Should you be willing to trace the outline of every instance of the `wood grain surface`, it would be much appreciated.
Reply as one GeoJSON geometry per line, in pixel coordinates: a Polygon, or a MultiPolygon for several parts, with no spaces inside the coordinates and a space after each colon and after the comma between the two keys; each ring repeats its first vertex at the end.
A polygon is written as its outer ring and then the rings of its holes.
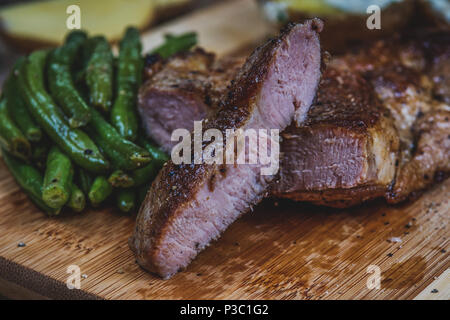
{"type": "MultiPolygon", "coordinates": [[[[436,185],[415,201],[397,206],[388,206],[382,201],[369,203],[352,209],[338,210],[285,201],[266,200],[230,227],[221,238],[200,254],[189,267],[169,280],[162,280],[140,269],[127,245],[127,241],[133,229],[135,216],[126,216],[113,209],[89,210],[81,214],[65,213],[56,218],[48,218],[29,201],[1,162],[0,164],[0,294],[12,298],[151,299],[392,299],[432,298],[450,299],[448,288],[449,251],[450,179],[436,185]],[[82,274],[80,290],[66,288],[69,265],[79,265],[82,274]],[[367,272],[369,265],[378,267],[381,272],[380,288],[368,289],[367,282],[373,274],[367,272]]],[[[164,30],[182,30],[190,26],[200,32],[200,43],[208,42],[207,48],[226,53],[255,42],[266,34],[266,30],[246,30],[249,21],[261,19],[253,1],[237,0],[201,12],[166,26],[144,37],[146,49],[154,45],[153,39],[160,37],[164,30]],[[208,36],[209,21],[218,21],[213,27],[216,37],[208,36]],[[226,34],[230,24],[242,34],[226,34]],[[243,22],[243,12],[252,17],[243,22]],[[227,13],[227,19],[222,18],[222,13],[227,13]],[[186,23],[193,20],[199,24],[186,23]]]]}
{"type": "Polygon", "coordinates": [[[414,202],[390,208],[380,201],[348,210],[337,210],[298,204],[288,201],[276,202],[267,200],[234,224],[224,233],[223,237],[208,248],[184,271],[169,280],[162,280],[139,269],[127,245],[134,223],[134,217],[124,216],[113,209],[91,210],[81,214],[65,214],[55,219],[48,219],[30,203],[3,165],[0,165],[0,257],[0,269],[4,269],[6,260],[14,263],[2,277],[42,296],[75,298],[138,299],[235,299],[248,298],[252,299],[365,298],[414,298],[450,266],[448,251],[449,194],[450,180],[436,186],[414,202]],[[71,265],[78,265],[85,276],[81,281],[81,290],[70,290],[64,287],[68,277],[67,268],[71,265]],[[377,265],[381,271],[381,288],[370,290],[365,286],[370,275],[366,269],[370,265],[377,265]],[[9,279],[12,273],[21,273],[23,278],[9,279]],[[24,271],[20,268],[28,268],[37,274],[24,271]],[[50,280],[61,283],[59,289],[50,280]],[[402,242],[392,242],[393,237],[399,238],[402,242]],[[19,242],[26,243],[25,247],[18,247],[19,242]]]}
{"type": "Polygon", "coordinates": [[[143,35],[142,39],[143,43],[143,50],[147,52],[161,44],[165,34],[170,33],[178,34],[188,31],[197,31],[199,43],[204,47],[220,55],[228,54],[236,51],[243,47],[246,48],[250,45],[255,45],[260,44],[261,40],[271,33],[275,32],[274,28],[266,22],[261,13],[261,9],[257,7],[256,1],[250,0],[228,0],[213,6],[210,6],[195,12],[187,17],[183,17],[160,26],[143,35]]]}

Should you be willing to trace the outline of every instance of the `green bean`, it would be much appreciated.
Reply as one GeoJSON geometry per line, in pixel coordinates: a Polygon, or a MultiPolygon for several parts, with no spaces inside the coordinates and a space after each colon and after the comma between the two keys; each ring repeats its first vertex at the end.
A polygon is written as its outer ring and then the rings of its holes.
{"type": "Polygon", "coordinates": [[[139,31],[135,28],[130,27],[126,31],[124,38],[121,40],[119,56],[118,60],[116,84],[117,91],[116,98],[111,111],[111,122],[122,136],[129,140],[134,141],[137,135],[138,125],[138,119],[136,107],[137,95],[138,88],[140,84],[142,75],[143,63],[141,55],[142,48],[139,37],[139,31]]]}
{"type": "MultiPolygon", "coordinates": [[[[74,62],[72,69],[72,78],[78,90],[80,86],[87,87],[85,82],[86,78],[86,71],[88,62],[92,54],[95,43],[92,38],[88,38],[82,45],[81,53],[74,62]]],[[[83,92],[79,91],[84,101],[89,101],[89,96],[83,92]]]]}
{"type": "Polygon", "coordinates": [[[95,144],[84,132],[79,129],[73,129],[69,127],[63,115],[50,96],[45,90],[43,73],[47,52],[40,50],[32,53],[28,58],[28,60],[19,73],[19,87],[23,93],[24,99],[31,114],[48,135],[58,146],[65,153],[79,166],[93,172],[105,172],[109,167],[109,163],[100,152],[95,144]]]}
{"type": "Polygon", "coordinates": [[[44,178],[44,182],[42,194],[43,199],[47,205],[53,208],[61,208],[69,199],[71,192],[73,181],[73,172],[74,170],[71,162],[69,158],[56,147],[52,147],[48,155],[44,178]]]}
{"type": "Polygon", "coordinates": [[[152,157],[151,163],[141,168],[132,171],[128,173],[123,172],[122,170],[118,170],[114,172],[109,178],[109,182],[115,187],[124,187],[139,186],[143,184],[153,180],[156,176],[164,164],[168,159],[167,155],[149,142],[144,139],[145,138],[140,137],[136,142],[140,142],[140,145],[147,149],[152,157]]]}
{"type": "Polygon", "coordinates": [[[148,182],[152,181],[156,176],[160,170],[164,162],[157,161],[153,161],[144,167],[132,171],[128,173],[123,172],[122,170],[118,170],[112,173],[108,180],[114,187],[121,187],[126,188],[134,186],[139,186],[148,182]]]}
{"type": "Polygon", "coordinates": [[[197,34],[194,32],[188,32],[177,36],[169,34],[165,36],[165,42],[159,47],[152,51],[152,53],[157,53],[163,58],[167,58],[178,52],[186,51],[188,50],[197,44],[197,34]]]}
{"type": "Polygon", "coordinates": [[[169,160],[169,158],[167,154],[161,150],[151,142],[145,138],[144,139],[145,134],[141,132],[137,140],[137,144],[141,146],[149,152],[152,158],[155,161],[162,167],[163,164],[169,160]]]}
{"type": "Polygon", "coordinates": [[[94,109],[91,109],[92,117],[91,123],[88,126],[88,130],[89,134],[110,160],[116,169],[131,170],[141,167],[149,162],[151,159],[149,152],[143,148],[138,146],[122,137],[115,129],[115,128],[106,121],[99,112],[94,109]]]}
{"type": "Polygon", "coordinates": [[[71,69],[74,59],[78,54],[83,43],[86,39],[86,34],[78,30],[69,34],[64,45],[53,50],[49,55],[48,68],[48,82],[51,94],[69,118],[69,125],[74,128],[86,125],[90,119],[90,110],[88,106],[76,89],[72,78],[71,69]]]}
{"type": "Polygon", "coordinates": [[[9,113],[14,121],[29,141],[39,141],[42,136],[42,131],[32,118],[22,98],[22,92],[19,91],[17,80],[18,74],[22,65],[27,62],[25,57],[21,57],[16,62],[11,73],[5,82],[4,87],[4,95],[7,100],[7,105],[9,113]]]}
{"type": "Polygon", "coordinates": [[[130,175],[121,170],[116,170],[109,176],[108,181],[113,187],[117,187],[126,188],[133,186],[135,183],[130,175]]]}
{"type": "Polygon", "coordinates": [[[83,82],[85,79],[85,75],[88,63],[91,57],[95,47],[98,41],[98,38],[101,38],[101,36],[97,36],[95,37],[91,37],[86,39],[83,44],[81,48],[81,52],[77,58],[74,62],[73,70],[77,72],[78,71],[82,72],[83,74],[82,78],[83,82]]]}
{"type": "Polygon", "coordinates": [[[143,184],[153,180],[159,172],[160,168],[156,163],[153,162],[148,165],[142,168],[130,172],[130,178],[133,183],[132,186],[139,186],[143,184]]]}
{"type": "Polygon", "coordinates": [[[72,183],[71,190],[71,194],[69,199],[67,203],[67,206],[76,212],[82,212],[85,207],[86,202],[84,193],[80,189],[77,185],[73,184],[72,183]]]}
{"type": "Polygon", "coordinates": [[[44,159],[46,159],[48,154],[49,149],[49,145],[45,144],[34,144],[32,148],[32,152],[31,159],[34,161],[38,161],[44,159]]]}
{"type": "Polygon", "coordinates": [[[113,187],[112,187],[104,176],[97,176],[94,181],[88,194],[89,199],[93,206],[97,206],[101,204],[103,201],[107,199],[112,192],[113,191],[113,187]]]}
{"type": "Polygon", "coordinates": [[[141,168],[132,171],[128,173],[126,173],[121,170],[117,170],[111,174],[108,180],[114,187],[122,187],[126,188],[134,186],[139,186],[148,182],[152,181],[156,176],[166,161],[168,161],[168,156],[158,148],[152,144],[140,135],[137,140],[138,143],[146,149],[147,149],[152,157],[151,163],[141,168]]]}
{"type": "Polygon", "coordinates": [[[131,211],[135,208],[136,204],[136,193],[134,189],[130,188],[126,189],[120,189],[117,195],[117,207],[123,212],[127,213],[131,211]]]}
{"type": "Polygon", "coordinates": [[[87,64],[86,71],[86,83],[89,89],[90,97],[90,104],[96,107],[103,112],[108,112],[111,106],[112,95],[113,67],[113,57],[109,43],[104,37],[96,37],[90,40],[95,43],[92,54],[87,64]]]}
{"type": "Polygon", "coordinates": [[[93,181],[93,177],[87,172],[81,168],[78,168],[78,173],[77,177],[78,183],[82,191],[87,195],[89,192],[91,188],[93,181]]]}
{"type": "Polygon", "coordinates": [[[55,215],[59,213],[60,209],[55,209],[50,207],[43,201],[42,196],[43,178],[41,174],[38,170],[31,166],[18,159],[16,159],[12,156],[6,151],[2,150],[3,158],[9,170],[12,174],[19,185],[22,189],[31,199],[37,206],[45,212],[50,215],[55,215]]]}
{"type": "Polygon", "coordinates": [[[169,159],[167,155],[143,137],[145,135],[140,134],[137,140],[138,144],[148,150],[152,158],[152,162],[148,165],[142,168],[132,171],[130,175],[134,183],[133,186],[139,186],[154,179],[164,164],[169,159]]]}
{"type": "Polygon", "coordinates": [[[10,117],[7,108],[7,101],[3,96],[0,101],[0,145],[5,149],[14,155],[23,159],[28,159],[31,154],[31,148],[30,144],[26,138],[10,117]]]}
{"type": "Polygon", "coordinates": [[[48,140],[45,141],[39,141],[39,142],[32,145],[32,148],[31,159],[33,163],[37,168],[41,169],[45,168],[46,161],[49,150],[51,146],[48,140]]]}

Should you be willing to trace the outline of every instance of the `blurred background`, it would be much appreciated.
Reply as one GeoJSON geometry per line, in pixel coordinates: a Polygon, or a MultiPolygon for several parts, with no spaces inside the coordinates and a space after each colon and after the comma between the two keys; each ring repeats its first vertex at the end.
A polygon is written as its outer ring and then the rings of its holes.
{"type": "MultiPolygon", "coordinates": [[[[299,21],[312,17],[319,17],[325,20],[325,29],[321,36],[322,46],[334,54],[347,50],[353,46],[397,32],[409,33],[413,28],[432,27],[448,28],[450,20],[450,0],[444,0],[94,0],[0,0],[0,86],[13,61],[20,55],[42,47],[54,46],[61,43],[67,31],[66,22],[69,15],[66,11],[69,5],[78,5],[81,10],[82,29],[86,30],[91,34],[104,34],[113,44],[120,38],[125,27],[129,25],[137,26],[148,40],[144,42],[144,51],[149,49],[146,44],[154,42],[152,36],[155,30],[166,30],[160,26],[169,26],[167,30],[172,30],[170,26],[173,22],[211,7],[218,8],[208,21],[208,14],[202,16],[200,35],[200,44],[211,50],[225,48],[230,37],[253,38],[257,35],[269,35],[275,33],[288,21],[299,21]],[[243,12],[231,24],[247,19],[242,29],[217,30],[212,27],[209,37],[222,36],[224,48],[208,48],[208,36],[201,35],[208,29],[208,22],[213,25],[218,16],[217,10],[228,10],[231,5],[235,13],[243,12]],[[382,29],[378,30],[369,30],[366,26],[366,20],[369,15],[366,11],[370,4],[376,4],[381,10],[382,29]],[[230,6],[224,7],[225,2],[230,6]]],[[[198,25],[189,23],[198,20],[187,20],[174,29],[179,32],[188,31],[197,31],[198,25]]]]}
{"type": "Polygon", "coordinates": [[[66,21],[69,15],[66,10],[69,5],[79,5],[81,12],[82,28],[93,34],[104,34],[112,43],[121,38],[125,26],[132,25],[137,26],[142,32],[188,13],[218,2],[218,0],[77,0],[0,0],[0,85],[12,62],[20,55],[38,48],[59,45],[67,32],[66,21]]]}

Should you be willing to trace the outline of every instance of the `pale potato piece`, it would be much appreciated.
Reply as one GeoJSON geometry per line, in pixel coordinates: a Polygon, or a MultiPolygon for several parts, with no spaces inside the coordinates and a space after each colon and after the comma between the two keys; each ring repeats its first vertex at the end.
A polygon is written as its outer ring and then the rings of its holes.
{"type": "Polygon", "coordinates": [[[66,21],[69,16],[66,12],[67,7],[75,4],[79,6],[81,11],[81,28],[92,34],[102,34],[112,41],[119,39],[127,26],[132,25],[142,29],[148,26],[154,18],[156,2],[149,0],[134,0],[130,1],[124,0],[52,0],[47,1],[27,3],[6,7],[0,11],[0,20],[2,24],[2,33],[8,38],[17,42],[29,42],[22,43],[22,47],[34,47],[38,46],[60,44],[69,30],[66,26],[66,21]]]}

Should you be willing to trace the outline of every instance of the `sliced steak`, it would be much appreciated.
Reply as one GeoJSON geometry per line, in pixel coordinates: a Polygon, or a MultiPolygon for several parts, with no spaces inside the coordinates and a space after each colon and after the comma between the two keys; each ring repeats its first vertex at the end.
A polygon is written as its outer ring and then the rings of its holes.
{"type": "Polygon", "coordinates": [[[326,71],[318,96],[318,104],[312,107],[306,123],[300,128],[289,128],[285,134],[289,139],[284,140],[281,149],[283,153],[280,182],[274,186],[274,195],[328,206],[345,207],[383,196],[391,203],[403,201],[429,186],[436,176],[440,177],[450,172],[450,134],[448,121],[450,108],[447,103],[448,75],[444,72],[450,68],[450,45],[448,32],[437,31],[416,34],[404,39],[396,38],[380,41],[357,52],[338,57],[332,60],[329,67],[331,74],[326,71]],[[356,74],[362,75],[374,88],[354,83],[351,79],[356,74]],[[380,109],[368,96],[375,94],[385,107],[380,109]],[[361,124],[359,132],[350,126],[344,119],[361,124]],[[344,114],[346,109],[351,114],[344,114]]]}
{"type": "MultiPolygon", "coordinates": [[[[320,102],[312,106],[305,123],[299,128],[289,127],[281,147],[283,157],[280,171],[281,179],[273,188],[274,195],[323,205],[342,207],[358,204],[364,201],[384,196],[391,202],[400,202],[424,189],[434,181],[433,177],[443,177],[448,171],[448,132],[445,125],[448,118],[450,95],[450,32],[437,30],[411,34],[407,37],[397,37],[377,42],[356,52],[334,58],[325,74],[318,95],[320,102]],[[392,172],[394,162],[397,170],[392,172]],[[383,106],[377,103],[377,96],[383,106]]],[[[202,119],[204,115],[193,111],[193,118],[177,116],[183,113],[164,109],[175,117],[179,127],[193,128],[193,121],[202,119]]],[[[218,105],[206,102],[201,106],[209,111],[204,114],[214,114],[218,105]]],[[[212,87],[210,80],[204,77],[200,79],[201,87],[212,87]]],[[[192,109],[198,108],[187,103],[178,107],[192,109]]],[[[144,103],[141,109],[153,107],[144,103]]],[[[222,90],[227,86],[223,84],[217,87],[222,90]]],[[[204,102],[204,95],[200,94],[200,101],[204,102]]]]}
{"type": "Polygon", "coordinates": [[[287,198],[299,201],[308,201],[318,204],[339,207],[345,207],[383,196],[389,188],[395,176],[396,164],[399,146],[399,140],[390,112],[380,102],[371,85],[357,73],[337,70],[329,67],[324,73],[315,103],[312,107],[305,122],[300,127],[290,126],[283,134],[280,178],[273,186],[272,194],[277,197],[287,198]]]}
{"type": "Polygon", "coordinates": [[[203,119],[212,115],[213,106],[217,106],[220,98],[244,61],[242,58],[236,58],[228,57],[217,60],[213,54],[198,48],[193,51],[178,54],[166,61],[162,61],[153,56],[147,57],[146,74],[146,80],[140,89],[138,101],[138,109],[148,136],[160,144],[163,150],[169,153],[176,142],[171,141],[171,134],[175,129],[182,128],[192,131],[194,121],[203,119]]]}
{"type": "Polygon", "coordinates": [[[395,178],[390,189],[385,195],[389,203],[396,203],[414,196],[432,184],[436,177],[446,176],[449,172],[450,136],[448,120],[450,116],[449,95],[450,74],[445,72],[450,69],[450,30],[433,30],[414,33],[403,39],[397,37],[383,41],[379,41],[371,47],[363,49],[359,52],[345,55],[333,61],[332,65],[343,70],[354,70],[359,72],[373,84],[379,97],[391,112],[399,135],[400,143],[399,163],[395,178]]]}
{"type": "MultiPolygon", "coordinates": [[[[137,261],[142,267],[163,277],[168,278],[188,265],[193,258],[240,216],[262,199],[275,175],[261,175],[261,166],[244,164],[226,165],[187,164],[175,165],[170,160],[160,173],[152,185],[138,215],[134,234],[130,241],[130,246],[135,253],[137,261]]],[[[225,133],[225,129],[285,129],[294,119],[299,122],[303,120],[313,100],[320,77],[321,59],[318,33],[323,28],[320,20],[310,20],[303,24],[291,25],[283,31],[279,37],[268,42],[254,51],[237,75],[233,82],[222,106],[216,115],[208,121],[207,128],[216,128],[225,133]]]]}

